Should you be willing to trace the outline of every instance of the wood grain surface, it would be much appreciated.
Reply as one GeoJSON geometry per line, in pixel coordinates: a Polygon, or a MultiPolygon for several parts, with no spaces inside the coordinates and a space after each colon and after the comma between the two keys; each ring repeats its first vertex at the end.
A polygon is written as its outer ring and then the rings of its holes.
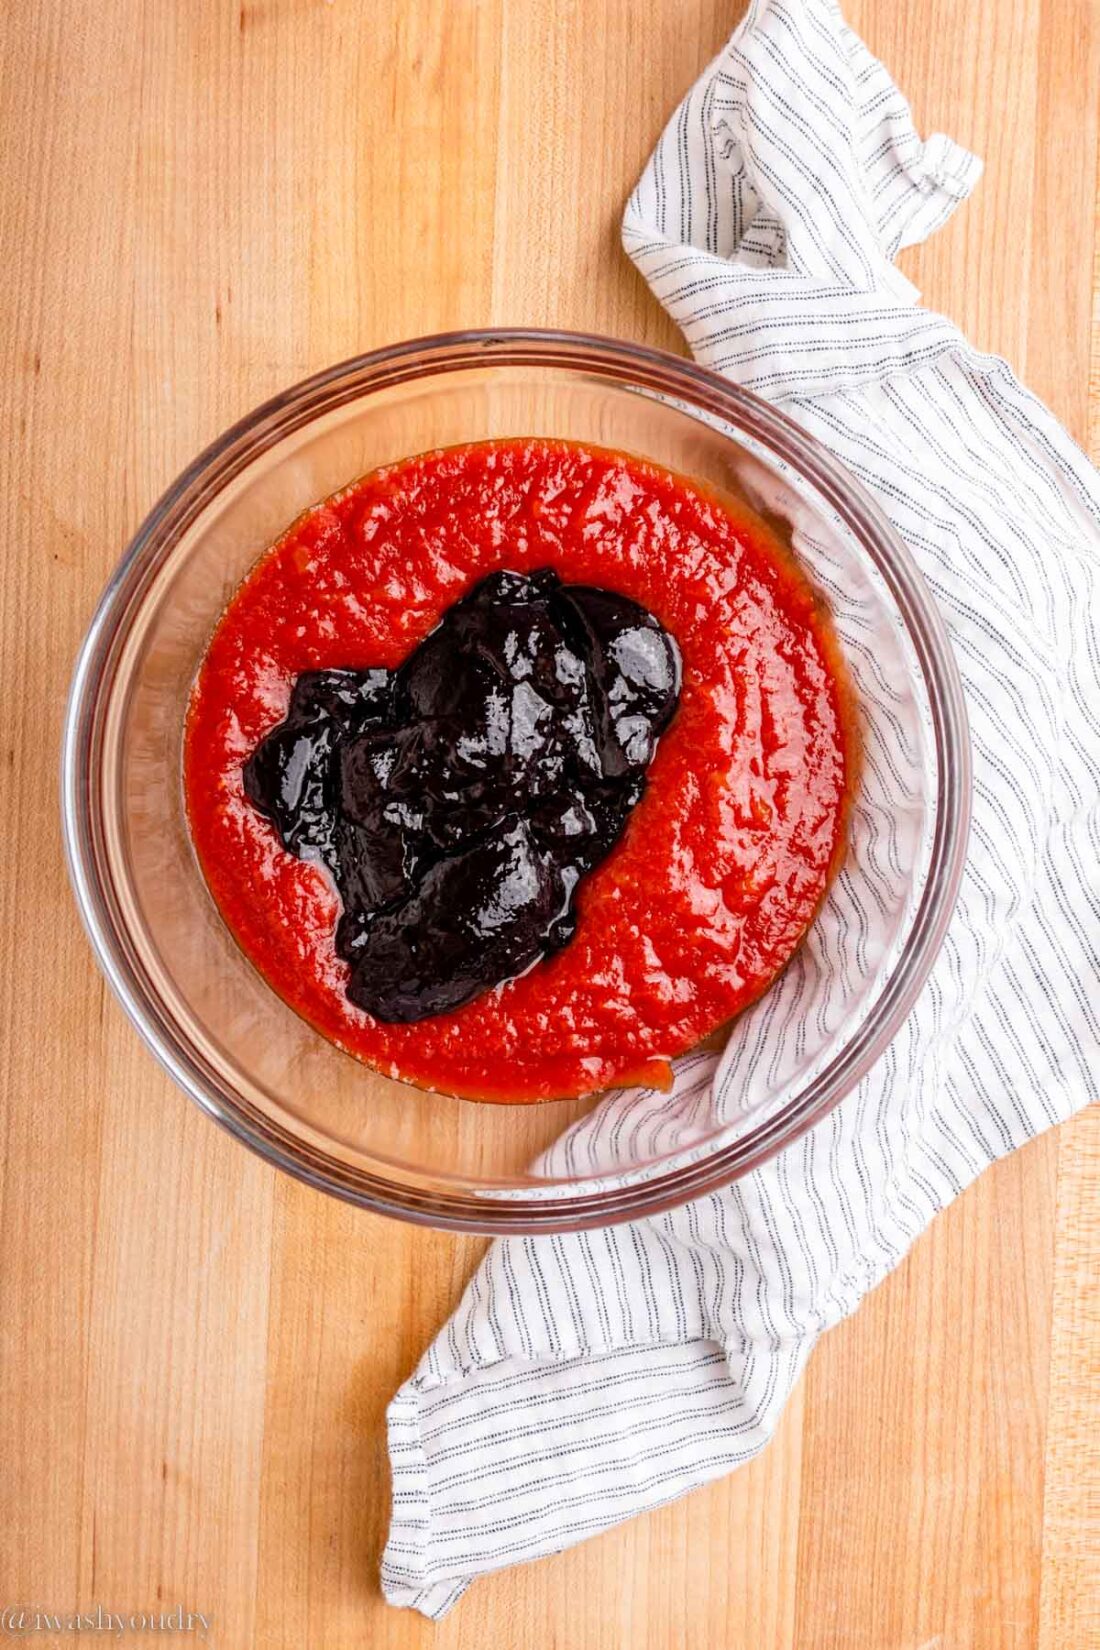
{"type": "MultiPolygon", "coordinates": [[[[203,1119],[144,1053],[93,965],[64,882],[55,798],[58,737],[68,672],[98,591],[146,507],[195,451],[262,397],[355,351],[434,329],[512,322],[582,327],[682,347],[616,244],[620,206],[672,106],[738,20],[735,0],[12,0],[0,9],[0,314],[4,464],[0,597],[0,1083],[0,1605],[205,1612],[219,1647],[631,1650],[1085,1650],[1100,1645],[1100,1202],[1100,1115],[1094,1110],[994,1169],[939,1220],[899,1271],[822,1344],[766,1456],[725,1482],[556,1558],[481,1582],[440,1627],[382,1605],[375,1576],[388,1513],[383,1407],[455,1300],[481,1245],[368,1217],[276,1176],[203,1119]]],[[[981,189],[934,243],[907,256],[906,271],[983,346],[1005,353],[1081,441],[1100,447],[1097,191],[1100,0],[855,0],[847,14],[908,90],[922,128],[947,130],[986,157],[981,189]]]]}

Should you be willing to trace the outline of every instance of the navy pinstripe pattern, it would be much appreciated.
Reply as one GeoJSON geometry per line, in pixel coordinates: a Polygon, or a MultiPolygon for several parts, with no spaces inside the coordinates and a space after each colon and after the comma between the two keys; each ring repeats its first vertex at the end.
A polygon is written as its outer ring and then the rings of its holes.
{"type": "MultiPolygon", "coordinates": [[[[948,622],[967,693],[975,760],[974,819],[968,863],[953,924],[921,999],[878,1066],[815,1132],[730,1190],[631,1228],[493,1245],[449,1326],[390,1405],[393,1519],[382,1579],[390,1601],[441,1616],[474,1575],[557,1549],[732,1469],[764,1446],[819,1334],[855,1308],[939,1210],[989,1164],[1100,1093],[1100,719],[1100,486],[1091,465],[1003,362],[975,352],[947,320],[923,309],[891,258],[935,230],[974,185],[980,165],[942,135],[920,142],[903,97],[827,0],[753,0],[743,25],[676,112],[625,211],[623,244],[702,362],[779,402],[872,490],[918,560],[948,622]]],[[[866,876],[841,877],[808,943],[777,986],[742,1020],[727,1052],[682,1060],[672,1095],[621,1095],[573,1127],[547,1156],[550,1170],[576,1172],[622,1152],[659,1155],[694,1139],[704,1116],[735,1115],[754,1070],[776,1083],[803,1059],[806,1028],[825,1039],[852,980],[873,970],[874,913],[889,908],[915,849],[903,819],[909,735],[859,602],[822,551],[815,567],[834,598],[852,667],[876,708],[858,819],[866,876]]]]}

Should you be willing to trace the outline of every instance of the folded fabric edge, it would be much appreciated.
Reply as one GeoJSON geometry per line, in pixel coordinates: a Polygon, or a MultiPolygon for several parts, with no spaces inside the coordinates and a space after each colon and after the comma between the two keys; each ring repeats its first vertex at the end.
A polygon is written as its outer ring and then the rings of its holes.
{"type": "Polygon", "coordinates": [[[940,132],[934,132],[924,141],[921,172],[927,184],[942,190],[959,203],[969,196],[980,179],[984,170],[983,160],[953,139],[940,132]]]}
{"type": "Polygon", "coordinates": [[[908,176],[920,193],[908,215],[896,244],[896,250],[922,243],[943,227],[959,205],[968,198],[982,176],[984,164],[980,158],[944,134],[936,131],[922,143],[919,162],[908,170],[908,176]]]}
{"type": "MultiPolygon", "coordinates": [[[[392,1520],[381,1566],[382,1594],[396,1608],[412,1608],[434,1621],[446,1615],[476,1576],[546,1557],[603,1530],[669,1503],[745,1463],[766,1447],[818,1336],[810,1333],[766,1348],[699,1337],[675,1340],[657,1338],[627,1346],[592,1347],[533,1358],[510,1357],[442,1375],[417,1372],[398,1391],[387,1410],[388,1451],[392,1470],[392,1520]],[[602,1360],[637,1363],[630,1375],[645,1383],[654,1412],[628,1460],[601,1464],[596,1516],[576,1521],[549,1540],[534,1538],[528,1551],[504,1550],[432,1562],[431,1547],[436,1538],[423,1427],[425,1399],[448,1390],[474,1392],[480,1380],[498,1378],[502,1369],[526,1371],[532,1381],[548,1383],[535,1402],[543,1414],[543,1439],[562,1427],[560,1409],[568,1406],[573,1390],[571,1372],[578,1363],[589,1371],[602,1360]],[[728,1423],[715,1435],[714,1427],[700,1428],[687,1445],[689,1459],[641,1482],[631,1470],[635,1462],[651,1466],[654,1450],[650,1432],[666,1440],[669,1422],[691,1419],[693,1402],[708,1406],[728,1423]],[[612,1478],[617,1468],[622,1478],[621,1512],[604,1478],[612,1478]],[[674,1375],[666,1405],[660,1402],[659,1382],[674,1375]],[[670,1354],[685,1354],[685,1362],[669,1367],[661,1362],[670,1354]],[[566,1377],[558,1394],[553,1389],[557,1378],[566,1377]],[[682,1384],[685,1372],[691,1377],[688,1392],[682,1384]]],[[[535,1467],[529,1480],[533,1489],[542,1488],[542,1474],[535,1467]]],[[[627,1402],[612,1411],[628,1419],[634,1413],[627,1402]]],[[[613,1457],[616,1434],[609,1430],[604,1441],[613,1457]]],[[[464,1423],[461,1415],[453,1423],[457,1433],[464,1423]]]]}

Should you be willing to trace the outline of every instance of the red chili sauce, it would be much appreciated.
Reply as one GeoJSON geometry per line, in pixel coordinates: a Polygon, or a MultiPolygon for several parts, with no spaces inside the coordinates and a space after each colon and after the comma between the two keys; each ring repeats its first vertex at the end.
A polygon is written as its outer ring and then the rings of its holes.
{"type": "Polygon", "coordinates": [[[303,514],[255,565],[223,614],[198,673],[187,719],[184,776],[192,838],[209,887],[241,948],[281,997],[335,1044],[395,1078],[469,1098],[519,1102],[574,1096],[631,1081],[668,1081],[667,1059],[690,1048],[758,997],[787,962],[817,910],[841,854],[853,764],[846,685],[833,634],[815,593],[776,538],[755,515],[625,454],[537,439],[483,443],[424,454],[375,472],[303,514]],[[617,590],[652,611],[680,646],[684,673],[679,710],[657,746],[644,793],[614,850],[580,885],[578,931],[564,949],[459,1009],[411,1024],[382,1024],[351,1004],[343,992],[349,971],[333,950],[339,899],[325,870],[291,856],[242,791],[242,765],[264,735],[285,716],[292,682],[306,669],[396,667],[459,597],[494,569],[529,571],[550,566],[566,581],[617,590]]]}

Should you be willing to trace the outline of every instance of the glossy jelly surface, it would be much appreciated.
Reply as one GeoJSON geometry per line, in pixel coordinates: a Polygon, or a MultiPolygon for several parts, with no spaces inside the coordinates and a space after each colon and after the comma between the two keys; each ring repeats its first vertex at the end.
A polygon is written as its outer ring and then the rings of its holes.
{"type": "MultiPolygon", "coordinates": [[[[668,1059],[690,1047],[759,996],[790,957],[815,913],[841,854],[853,765],[845,687],[831,628],[812,589],[773,534],[756,517],[678,477],[622,454],[531,438],[425,453],[374,473],[306,512],[258,562],[229,603],[198,672],[187,721],[184,778],[193,841],[213,896],[244,951],[282,997],[339,1046],[398,1078],[473,1098],[525,1101],[587,1093],[619,1082],[660,1080],[668,1059]],[[519,863],[530,883],[552,834],[577,830],[551,749],[542,778],[530,772],[523,809],[500,812],[517,760],[503,747],[475,781],[494,823],[468,839],[485,858],[471,869],[461,852],[407,865],[409,840],[456,845],[452,769],[442,770],[428,734],[454,672],[433,669],[433,637],[490,576],[558,589],[589,592],[566,645],[578,657],[614,619],[615,602],[636,604],[675,645],[682,668],[678,706],[666,726],[653,706],[602,701],[594,724],[604,760],[620,761],[627,805],[616,834],[578,821],[598,850],[566,909],[545,879],[535,901],[550,944],[533,964],[508,942],[492,962],[511,976],[455,1006],[414,970],[412,1003],[384,998],[406,961],[410,911],[389,920],[405,899],[430,901],[435,924],[448,908],[460,932],[475,888],[519,863]],[[299,818],[256,807],[264,742],[287,721],[324,725],[342,749],[335,770],[302,757],[299,818]],[[356,857],[370,884],[345,903],[337,892],[339,827],[378,833],[391,804],[434,817],[356,857]],[[398,679],[418,732],[403,751],[408,793],[395,798],[374,723],[398,679]],[[378,963],[360,995],[376,1012],[353,1002],[360,930],[378,927],[378,963]],[[321,791],[310,793],[310,772],[340,775],[340,809],[321,791]]],[[[458,689],[476,702],[487,690],[475,664],[458,689]]]]}
{"type": "Polygon", "coordinates": [[[619,594],[560,581],[549,567],[528,575],[506,570],[489,575],[455,605],[396,671],[310,671],[296,678],[286,719],[265,736],[243,767],[244,793],[273,824],[286,850],[328,867],[343,907],[334,935],[337,953],[350,967],[347,998],[379,1020],[406,1024],[458,1008],[569,943],[576,929],[575,899],[582,880],[612,848],[639,798],[658,737],[676,711],[681,671],[677,646],[649,612],[619,594]]]}

